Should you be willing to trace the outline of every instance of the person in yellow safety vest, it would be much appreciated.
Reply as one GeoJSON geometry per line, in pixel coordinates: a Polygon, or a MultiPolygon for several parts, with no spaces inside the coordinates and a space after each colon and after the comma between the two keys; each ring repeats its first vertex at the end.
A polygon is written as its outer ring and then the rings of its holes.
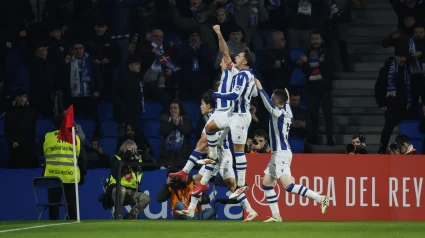
{"type": "MultiPolygon", "coordinates": [[[[77,220],[77,215],[76,206],[74,166],[73,157],[73,144],[58,139],[59,130],[63,121],[64,117],[63,115],[53,118],[53,124],[54,130],[48,133],[43,137],[40,140],[37,144],[37,150],[38,154],[43,154],[45,158],[43,176],[57,176],[62,180],[66,199],[68,204],[68,220],[77,220]]],[[[78,167],[77,168],[77,178],[80,185],[84,184],[84,177],[87,171],[86,166],[87,157],[84,148],[81,144],[79,137],[76,135],[77,144],[76,147],[76,154],[78,167]]],[[[49,203],[60,203],[62,198],[62,192],[61,188],[48,189],[48,199],[49,203]]],[[[49,220],[59,220],[59,207],[49,207],[49,220]]]]}
{"type": "MultiPolygon", "coordinates": [[[[133,208],[123,219],[137,220],[140,214],[148,205],[150,201],[150,197],[144,193],[140,191],[140,183],[143,174],[140,165],[136,168],[129,166],[123,166],[121,172],[121,193],[120,206],[116,208],[121,219],[122,215],[122,208],[124,204],[136,204],[133,208]]],[[[113,156],[111,159],[111,175],[110,175],[106,193],[115,205],[116,186],[116,182],[118,175],[118,161],[138,161],[141,166],[142,159],[137,152],[137,145],[132,139],[124,141],[119,150],[118,155],[113,156]]]]}

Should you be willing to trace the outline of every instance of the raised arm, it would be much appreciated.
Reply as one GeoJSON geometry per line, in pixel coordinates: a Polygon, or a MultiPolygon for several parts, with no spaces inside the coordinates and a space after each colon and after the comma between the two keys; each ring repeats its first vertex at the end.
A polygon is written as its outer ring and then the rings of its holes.
{"type": "Polygon", "coordinates": [[[226,64],[227,65],[231,63],[232,63],[230,56],[230,52],[226,42],[225,41],[223,37],[220,29],[220,25],[214,25],[213,28],[217,35],[218,39],[220,52],[223,54],[224,60],[226,64]]]}
{"type": "Polygon", "coordinates": [[[260,92],[260,95],[267,111],[273,116],[277,117],[281,116],[283,112],[275,107],[271,101],[270,98],[267,93],[262,86],[260,81],[257,79],[255,79],[255,83],[257,88],[260,92]]]}

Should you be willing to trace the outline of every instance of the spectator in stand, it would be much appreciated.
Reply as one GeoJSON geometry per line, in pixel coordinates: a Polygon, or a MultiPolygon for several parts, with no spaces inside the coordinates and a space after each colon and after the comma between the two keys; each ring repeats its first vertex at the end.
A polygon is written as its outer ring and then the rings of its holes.
{"type": "Polygon", "coordinates": [[[220,8],[216,10],[216,24],[212,24],[215,25],[220,25],[220,28],[224,39],[227,41],[231,38],[230,37],[231,30],[236,23],[236,22],[233,16],[224,8],[220,8]]]}
{"type": "Polygon", "coordinates": [[[38,116],[53,117],[53,105],[52,94],[57,88],[57,69],[53,63],[47,60],[48,54],[47,44],[40,42],[35,45],[33,51],[27,49],[25,42],[26,32],[24,31],[20,33],[21,37],[21,57],[29,69],[29,99],[38,116]]]}
{"type": "Polygon", "coordinates": [[[10,153],[9,164],[8,168],[34,168],[38,167],[38,162],[34,152],[36,125],[36,116],[34,110],[29,105],[26,91],[22,89],[18,89],[15,93],[15,99],[12,104],[13,106],[6,112],[4,126],[4,133],[8,143],[10,153]]]}
{"type": "Polygon", "coordinates": [[[417,151],[410,142],[410,138],[406,135],[402,134],[403,135],[398,135],[396,138],[395,143],[391,144],[388,148],[388,153],[394,155],[408,155],[417,154],[417,151]]]}
{"type": "Polygon", "coordinates": [[[397,48],[402,48],[402,50],[404,50],[408,48],[409,42],[414,33],[414,26],[416,23],[416,21],[414,17],[412,12],[405,12],[404,15],[404,25],[395,31],[391,32],[387,37],[385,37],[381,44],[384,48],[394,47],[397,48]]]}
{"type": "Polygon", "coordinates": [[[217,93],[220,83],[220,78],[217,78],[219,79],[215,79],[213,82],[211,90],[212,89],[213,89],[215,93],[216,91],[217,93]]]}
{"type": "Polygon", "coordinates": [[[112,155],[108,155],[104,154],[103,149],[100,145],[100,141],[98,137],[94,136],[95,137],[92,137],[90,141],[90,145],[86,145],[84,146],[86,151],[87,157],[87,167],[88,169],[101,168],[110,168],[109,160],[112,155]]]}
{"type": "Polygon", "coordinates": [[[315,31],[311,33],[311,43],[299,60],[297,64],[301,64],[301,69],[306,75],[308,98],[308,109],[310,113],[311,125],[310,144],[317,144],[317,139],[319,123],[319,107],[322,107],[325,120],[327,139],[327,144],[331,146],[335,144],[333,140],[333,130],[332,107],[332,92],[333,70],[330,61],[331,58],[330,51],[323,42],[323,39],[321,33],[315,31]]]}
{"type": "Polygon", "coordinates": [[[411,76],[410,77],[411,83],[410,83],[412,98],[412,109],[413,117],[417,119],[418,113],[418,101],[420,96],[421,98],[422,104],[425,105],[425,72],[423,67],[425,62],[425,29],[424,25],[418,25],[414,27],[414,36],[410,39],[408,48],[410,54],[408,58],[410,69],[411,76]]]}
{"type": "Polygon", "coordinates": [[[245,150],[246,153],[270,153],[271,151],[270,144],[269,146],[267,134],[264,130],[260,129],[254,132],[254,139],[248,138],[246,143],[245,150]]]}
{"type": "Polygon", "coordinates": [[[131,124],[140,127],[140,120],[141,114],[144,109],[144,92],[143,83],[140,78],[140,63],[139,58],[131,57],[128,62],[128,69],[122,72],[119,79],[114,82],[114,90],[111,97],[113,104],[113,119],[117,122],[118,130],[117,136],[120,137],[125,134],[125,124],[131,124]]]}
{"type": "Polygon", "coordinates": [[[71,54],[69,47],[68,41],[64,38],[63,33],[63,27],[60,23],[52,22],[48,27],[49,34],[48,35],[44,42],[47,44],[48,54],[48,61],[49,61],[56,65],[57,68],[61,67],[66,61],[66,58],[69,58],[71,54]]]}
{"type": "Polygon", "coordinates": [[[6,111],[10,108],[10,97],[8,91],[2,78],[0,78],[0,117],[2,117],[6,111]]]}
{"type": "Polygon", "coordinates": [[[308,144],[306,139],[309,137],[309,131],[311,128],[310,122],[309,115],[308,111],[300,106],[301,98],[299,92],[294,90],[290,90],[290,103],[293,116],[293,121],[290,127],[291,127],[289,133],[289,137],[296,137],[301,139],[305,141],[304,144],[304,153],[311,153],[311,146],[308,144]]]}
{"type": "Polygon", "coordinates": [[[411,105],[410,84],[408,65],[406,65],[406,58],[410,52],[397,48],[396,49],[394,55],[395,56],[388,59],[380,70],[378,78],[375,84],[375,99],[378,106],[385,114],[385,123],[382,130],[380,141],[380,148],[378,153],[383,154],[386,152],[389,140],[395,126],[402,120],[407,118],[408,116],[411,105]]]}
{"type": "Polygon", "coordinates": [[[264,79],[264,86],[268,91],[269,95],[271,95],[272,91],[277,88],[286,88],[289,86],[291,75],[292,77],[293,68],[296,67],[296,63],[292,60],[290,50],[286,45],[286,41],[284,33],[280,31],[277,31],[272,33],[273,41],[273,48],[266,51],[263,54],[260,66],[260,71],[264,79]]]}
{"type": "Polygon", "coordinates": [[[160,159],[154,157],[153,151],[148,139],[146,138],[144,134],[140,132],[140,130],[137,126],[128,124],[125,127],[126,130],[124,135],[118,139],[118,141],[116,149],[115,149],[117,154],[118,153],[120,146],[127,140],[131,140],[135,142],[137,146],[138,153],[141,155],[144,162],[152,163],[156,163],[156,159],[160,159]]]}
{"type": "MultiPolygon", "coordinates": [[[[231,31],[230,36],[230,40],[226,42],[229,49],[230,56],[231,55],[237,55],[247,49],[248,49],[248,47],[242,40],[244,36],[243,31],[242,33],[242,28],[236,25],[235,25],[229,30],[231,31]]],[[[220,69],[220,65],[222,61],[223,55],[221,52],[218,52],[217,56],[215,60],[215,67],[216,69],[220,69]]]]}
{"type": "Polygon", "coordinates": [[[288,2],[288,43],[290,48],[304,48],[309,46],[311,33],[315,29],[318,31],[323,31],[325,21],[329,16],[330,6],[329,2],[320,0],[296,0],[288,2]]]}
{"type": "MultiPolygon", "coordinates": [[[[421,121],[419,125],[418,129],[421,134],[425,134],[425,116],[421,121]]],[[[424,155],[425,153],[425,139],[423,142],[423,148],[422,146],[423,150],[422,149],[423,153],[424,155]]],[[[424,117],[425,115],[425,107],[424,109],[424,117]]]]}
{"type": "Polygon", "coordinates": [[[182,103],[178,101],[172,101],[170,104],[168,113],[161,115],[160,120],[160,126],[159,131],[162,137],[161,153],[160,158],[160,164],[166,167],[170,166],[177,167],[182,167],[186,163],[187,159],[190,155],[191,149],[190,137],[193,132],[193,127],[192,120],[188,116],[186,111],[182,103]]]}
{"type": "Polygon", "coordinates": [[[175,63],[176,57],[175,58],[174,49],[169,45],[163,44],[164,33],[158,29],[151,31],[149,44],[143,45],[141,47],[135,55],[141,60],[141,76],[145,85],[145,99],[155,101],[161,101],[164,105],[168,105],[168,89],[170,89],[173,82],[172,76],[180,69],[175,63]]]}
{"type": "Polygon", "coordinates": [[[197,7],[196,12],[196,17],[188,18],[181,17],[179,12],[176,6],[176,0],[170,0],[170,12],[172,20],[178,27],[186,31],[191,32],[195,29],[199,29],[201,38],[201,40],[207,43],[210,48],[212,53],[211,61],[216,54],[218,50],[215,34],[212,28],[213,24],[208,21],[209,13],[206,4],[201,4],[197,7]]]}
{"type": "MultiPolygon", "coordinates": [[[[248,0],[216,0],[211,3],[210,8],[212,13],[215,14],[217,8],[223,8],[227,10],[235,18],[237,25],[243,29],[245,40],[244,40],[247,45],[251,45],[252,38],[255,33],[258,26],[261,23],[267,22],[269,19],[269,14],[267,10],[264,5],[264,1],[248,0]]],[[[240,53],[241,51],[237,53],[236,54],[240,53]]]]}
{"type": "Polygon", "coordinates": [[[74,115],[78,117],[83,117],[85,116],[93,120],[96,124],[95,135],[100,135],[100,125],[98,110],[97,111],[98,101],[103,83],[99,67],[89,55],[85,52],[85,48],[81,42],[75,42],[72,46],[73,56],[67,60],[65,65],[61,67],[59,88],[63,94],[64,101],[66,105],[74,104],[74,115]]]}
{"type": "Polygon", "coordinates": [[[100,18],[95,21],[94,26],[94,32],[91,36],[88,44],[87,51],[93,59],[95,63],[99,66],[103,81],[103,92],[101,93],[101,97],[106,99],[110,99],[109,97],[113,88],[112,85],[113,76],[114,68],[118,63],[117,50],[111,39],[108,31],[108,27],[103,19],[100,18]]]}
{"type": "Polygon", "coordinates": [[[209,46],[206,42],[202,42],[200,38],[200,31],[194,30],[190,35],[190,39],[186,42],[182,43],[179,50],[179,55],[182,68],[182,74],[185,76],[180,78],[179,87],[180,89],[179,100],[196,100],[202,97],[201,93],[207,90],[211,84],[212,68],[211,51],[209,46]]]}
{"type": "Polygon", "coordinates": [[[390,2],[398,17],[398,26],[400,27],[404,25],[403,20],[405,23],[405,13],[407,12],[411,12],[412,16],[421,24],[425,24],[425,4],[421,3],[424,1],[418,0],[390,0],[390,2]]]}
{"type": "MultiPolygon", "coordinates": [[[[339,49],[340,57],[342,64],[344,72],[349,72],[351,71],[348,58],[347,40],[348,38],[349,22],[339,22],[337,18],[333,17],[332,23],[335,30],[336,35],[334,36],[339,49]]],[[[341,11],[347,12],[351,20],[351,12],[353,1],[351,0],[332,0],[334,3],[331,8],[331,14],[335,14],[341,11]]]]}

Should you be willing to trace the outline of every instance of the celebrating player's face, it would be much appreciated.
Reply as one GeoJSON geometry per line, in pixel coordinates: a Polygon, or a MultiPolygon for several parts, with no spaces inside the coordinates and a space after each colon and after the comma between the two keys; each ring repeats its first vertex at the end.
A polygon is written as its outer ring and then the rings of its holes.
{"type": "Polygon", "coordinates": [[[244,61],[245,61],[245,57],[244,59],[245,53],[243,52],[241,53],[239,53],[235,58],[235,66],[238,67],[242,66],[244,61]]]}
{"type": "Polygon", "coordinates": [[[209,104],[207,104],[203,101],[205,100],[201,100],[201,106],[200,104],[201,114],[203,115],[207,115],[209,112],[209,104]]]}

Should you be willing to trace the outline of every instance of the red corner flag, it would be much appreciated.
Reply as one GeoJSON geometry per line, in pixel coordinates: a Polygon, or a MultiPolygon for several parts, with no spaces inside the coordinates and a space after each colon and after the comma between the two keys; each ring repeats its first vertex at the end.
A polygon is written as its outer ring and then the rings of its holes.
{"type": "MultiPolygon", "coordinates": [[[[72,144],[72,128],[74,125],[74,118],[73,105],[72,105],[67,109],[66,114],[62,123],[60,131],[58,135],[58,139],[65,141],[71,144],[72,144]]],[[[77,140],[75,140],[75,145],[77,145],[77,140]]]]}

